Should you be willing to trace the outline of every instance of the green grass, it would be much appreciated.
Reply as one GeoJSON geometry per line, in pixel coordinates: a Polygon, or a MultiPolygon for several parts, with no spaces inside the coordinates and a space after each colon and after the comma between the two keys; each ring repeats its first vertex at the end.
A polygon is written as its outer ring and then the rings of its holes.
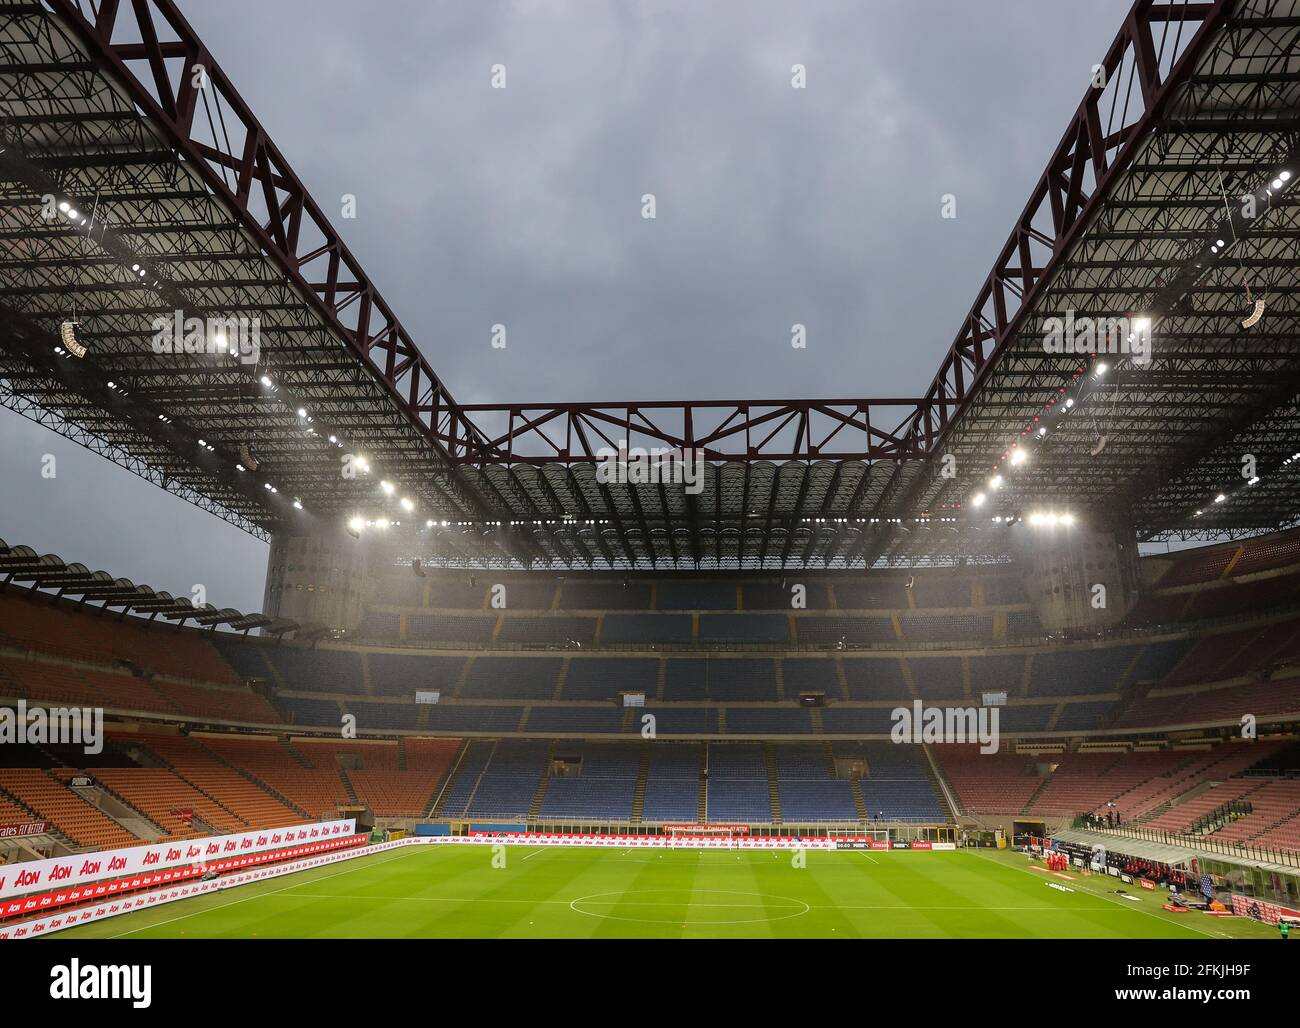
{"type": "Polygon", "coordinates": [[[805,868],[793,867],[791,854],[510,847],[504,868],[493,868],[491,847],[413,846],[111,919],[59,933],[56,938],[627,938],[1184,938],[1271,935],[1267,927],[1192,914],[1174,915],[1160,911],[1160,895],[1130,888],[1138,903],[1114,895],[1117,879],[1077,877],[1069,882],[1027,869],[1022,854],[980,852],[807,852],[805,868]],[[1048,881],[1070,887],[1074,893],[1048,888],[1048,881]]]}

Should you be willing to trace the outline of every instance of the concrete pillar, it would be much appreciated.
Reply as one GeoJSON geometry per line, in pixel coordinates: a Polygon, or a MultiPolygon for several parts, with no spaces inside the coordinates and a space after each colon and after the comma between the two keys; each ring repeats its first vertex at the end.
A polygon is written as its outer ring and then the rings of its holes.
{"type": "Polygon", "coordinates": [[[295,619],[304,625],[323,625],[333,630],[354,631],[360,624],[364,605],[370,600],[374,590],[375,561],[372,547],[364,538],[356,539],[343,528],[319,527],[307,532],[279,531],[273,534],[268,561],[263,609],[267,614],[295,619]]]}
{"type": "Polygon", "coordinates": [[[1130,527],[1081,513],[1072,525],[1031,525],[1027,520],[1016,527],[1018,538],[1017,558],[1024,574],[1026,590],[1046,632],[1086,638],[1123,620],[1137,601],[1139,582],[1137,546],[1130,527]]]}

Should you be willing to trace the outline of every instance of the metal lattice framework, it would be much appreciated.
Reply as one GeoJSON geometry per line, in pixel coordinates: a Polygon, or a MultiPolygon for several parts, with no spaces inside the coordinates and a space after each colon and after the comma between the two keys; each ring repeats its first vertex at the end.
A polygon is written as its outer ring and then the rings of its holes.
{"type": "Polygon", "coordinates": [[[1288,447],[1296,441],[1296,204],[1289,189],[1262,194],[1278,171],[1296,168],[1300,90],[1300,0],[1136,0],[929,389],[920,399],[458,405],[225,73],[170,0],[0,0],[0,401],[242,527],[260,534],[305,523],[337,524],[359,512],[401,517],[398,495],[415,501],[408,520],[435,525],[403,537],[400,548],[431,563],[595,567],[770,567],[1000,559],[1008,547],[1003,519],[1062,498],[1128,513],[1142,537],[1255,533],[1291,523],[1300,501],[1288,447]],[[1144,366],[1121,358],[1098,380],[1090,362],[1048,354],[1041,345],[1047,319],[1067,312],[1151,315],[1156,359],[1144,366]],[[595,461],[619,445],[700,449],[708,460],[700,493],[658,483],[603,483],[595,461]],[[156,353],[153,320],[185,315],[260,319],[258,361],[224,353],[156,353]],[[1003,465],[1011,445],[1050,424],[1028,462],[977,512],[968,501],[1003,465]],[[55,353],[61,322],[78,320],[91,353],[81,362],[55,353]],[[1247,283],[1269,309],[1253,329],[1241,328],[1247,283]],[[1256,192],[1264,203],[1248,221],[1225,209],[1220,185],[1232,202],[1256,192]],[[1237,489],[1243,453],[1255,455],[1259,482],[1237,489]],[[400,484],[391,501],[378,493],[380,478],[400,484]]]}
{"type": "Polygon", "coordinates": [[[299,630],[298,622],[259,613],[242,613],[232,608],[221,608],[205,603],[196,606],[189,598],[179,597],[100,571],[91,571],[83,564],[66,562],[55,554],[42,555],[24,545],[11,546],[0,539],[0,592],[12,584],[24,585],[28,590],[49,592],[53,602],[66,597],[76,597],[81,607],[96,603],[105,611],[120,608],[119,620],[131,612],[152,621],[160,617],[183,626],[188,621],[214,630],[220,625],[231,631],[244,632],[257,628],[265,634],[278,636],[299,630]]]}

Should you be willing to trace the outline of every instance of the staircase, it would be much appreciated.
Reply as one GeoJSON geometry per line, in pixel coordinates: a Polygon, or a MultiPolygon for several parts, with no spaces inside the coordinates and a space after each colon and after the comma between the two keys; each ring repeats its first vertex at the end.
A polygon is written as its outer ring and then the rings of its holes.
{"type": "Polygon", "coordinates": [[[167,835],[167,830],[133,806],[120,794],[96,780],[92,786],[75,789],[46,769],[45,775],[75,795],[81,800],[115,822],[136,837],[146,841],[154,841],[167,835]]]}
{"type": "Polygon", "coordinates": [[[352,784],[344,768],[340,767],[338,773],[340,780],[344,787],[350,802],[353,804],[358,804],[359,800],[352,784]]]}
{"type": "Polygon", "coordinates": [[[860,780],[857,778],[850,778],[850,784],[851,792],[859,821],[866,822],[869,818],[869,814],[861,788],[860,780]]]}
{"type": "MultiPolygon", "coordinates": [[[[146,755],[155,762],[152,766],[168,770],[180,780],[185,783],[196,792],[208,799],[217,807],[228,815],[231,820],[231,824],[237,827],[248,827],[248,822],[233,811],[214,795],[194,782],[172,764],[157,754],[142,745],[136,745],[137,753],[146,755]]],[[[195,815],[194,820],[199,821],[199,817],[195,815]]],[[[217,826],[208,826],[215,830],[217,826]]]]}
{"type": "Polygon", "coordinates": [[[767,779],[773,823],[782,823],[777,767],[774,749],[771,743],[764,742],[763,748],[767,774],[767,779]]]}
{"type": "Polygon", "coordinates": [[[631,819],[634,823],[639,823],[642,819],[644,807],[644,802],[651,760],[651,744],[647,742],[642,745],[639,769],[634,792],[631,819]]]}
{"type": "Polygon", "coordinates": [[[311,817],[307,811],[261,779],[244,769],[234,766],[220,754],[210,748],[199,739],[191,736],[191,741],[216,761],[235,772],[270,795],[277,800],[309,821],[311,817]]]}
{"type": "Polygon", "coordinates": [[[288,736],[286,735],[281,737],[281,742],[285,749],[294,761],[300,766],[304,768],[311,769],[314,767],[302,752],[296,749],[291,743],[288,736]]]}
{"type": "Polygon", "coordinates": [[[942,774],[942,771],[930,745],[924,745],[923,750],[926,757],[925,766],[928,778],[936,796],[940,799],[943,808],[948,818],[955,822],[957,817],[961,812],[955,794],[942,774]]]}
{"type": "Polygon", "coordinates": [[[476,659],[476,655],[471,655],[466,661],[459,674],[452,692],[452,698],[460,698],[463,689],[476,659]]]}
{"type": "MultiPolygon", "coordinates": [[[[438,816],[447,816],[443,799],[452,791],[451,787],[464,772],[461,766],[464,756],[468,754],[469,746],[473,743],[467,742],[466,747],[451,777],[442,791],[434,813],[438,816]]],[[[492,749],[478,773],[474,787],[466,798],[461,812],[469,809],[473,802],[479,784],[494,760],[499,741],[492,741],[492,749]]]]}
{"type": "Polygon", "coordinates": [[[1100,729],[1108,729],[1117,725],[1135,704],[1146,697],[1154,686],[1154,682],[1142,682],[1134,685],[1126,692],[1121,692],[1121,699],[1107,713],[1100,723],[1100,729]]]}
{"type": "Polygon", "coordinates": [[[699,824],[707,823],[708,812],[707,807],[708,765],[708,745],[702,743],[701,747],[698,786],[696,819],[699,824]]]}
{"type": "Polygon", "coordinates": [[[566,682],[573,658],[569,655],[562,658],[561,666],[551,698],[554,701],[560,701],[562,697],[563,689],[566,682]]]}
{"type": "MultiPolygon", "coordinates": [[[[913,698],[919,698],[916,689],[915,682],[910,664],[905,657],[899,657],[898,662],[904,682],[907,688],[909,696],[913,698]]],[[[909,589],[908,594],[910,602],[912,593],[909,589]]]]}
{"type": "Polygon", "coordinates": [[[283,676],[278,668],[272,661],[270,655],[269,648],[263,647],[258,647],[257,650],[267,668],[269,678],[274,684],[277,692],[285,690],[289,688],[283,676]]]}
{"type": "Polygon", "coordinates": [[[529,807],[528,816],[530,820],[535,819],[540,815],[540,811],[551,779],[550,770],[551,762],[554,756],[554,745],[553,742],[548,750],[547,759],[542,775],[529,807]]]}
{"type": "Polygon", "coordinates": [[[438,808],[442,800],[458,777],[464,760],[469,751],[471,744],[470,740],[464,740],[459,748],[455,758],[439,781],[435,782],[422,816],[428,818],[436,816],[438,808]]]}
{"type": "Polygon", "coordinates": [[[1053,776],[1050,773],[1043,776],[1039,786],[1031,796],[1022,809],[1021,814],[1029,814],[1033,806],[1039,799],[1051,781],[1053,776]]]}

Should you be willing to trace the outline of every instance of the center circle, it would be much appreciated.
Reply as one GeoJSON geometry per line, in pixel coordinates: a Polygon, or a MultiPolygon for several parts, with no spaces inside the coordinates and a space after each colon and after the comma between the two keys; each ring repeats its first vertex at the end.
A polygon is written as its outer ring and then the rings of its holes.
{"type": "Polygon", "coordinates": [[[810,905],[801,900],[767,894],[718,890],[656,889],[592,894],[574,899],[568,904],[576,913],[604,919],[649,924],[716,926],[776,922],[801,916],[809,912],[810,905]],[[683,911],[683,917],[662,916],[672,907],[683,911]],[[623,909],[618,913],[606,912],[600,907],[623,909]],[[759,911],[762,916],[745,916],[759,911]],[[632,916],[643,913],[648,916],[632,916]]]}

